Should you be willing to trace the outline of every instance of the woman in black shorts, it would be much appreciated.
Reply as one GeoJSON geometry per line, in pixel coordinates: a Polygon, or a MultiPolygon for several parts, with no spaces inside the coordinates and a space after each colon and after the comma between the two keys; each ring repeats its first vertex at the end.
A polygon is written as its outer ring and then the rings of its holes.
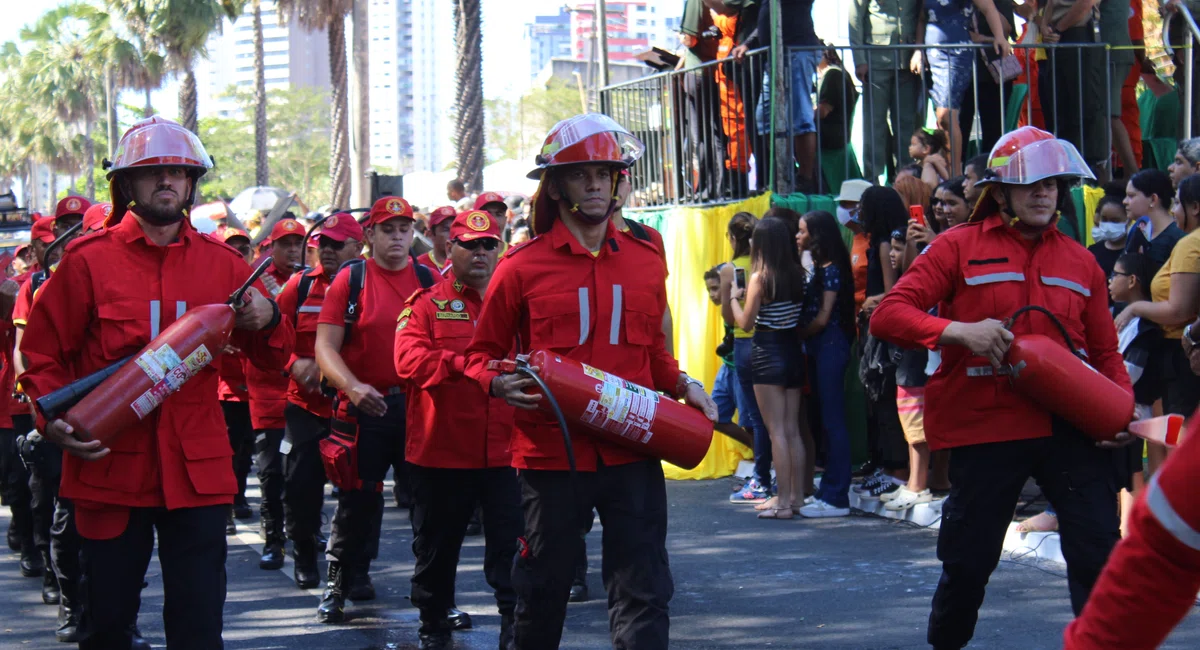
{"type": "Polygon", "coordinates": [[[804,499],[805,453],[799,427],[805,363],[798,334],[805,286],[805,277],[788,223],[780,218],[766,217],[756,226],[751,241],[752,274],[747,280],[744,308],[736,299],[741,297],[741,288],[730,289],[733,271],[723,273],[723,298],[731,303],[737,326],[746,331],[754,329],[752,344],[752,383],[763,421],[770,436],[778,486],[777,494],[759,514],[759,518],[792,519],[804,499]]]}

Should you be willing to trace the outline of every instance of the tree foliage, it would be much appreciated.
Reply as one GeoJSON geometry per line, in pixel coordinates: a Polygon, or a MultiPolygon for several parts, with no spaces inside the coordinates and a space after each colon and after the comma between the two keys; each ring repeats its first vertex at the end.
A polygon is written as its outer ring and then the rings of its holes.
{"type": "Polygon", "coordinates": [[[487,120],[487,141],[490,145],[488,161],[493,162],[500,159],[531,160],[537,152],[550,128],[559,121],[581,112],[580,96],[576,87],[564,81],[553,79],[544,87],[534,88],[515,101],[502,99],[484,100],[487,120]]]}
{"type": "MultiPolygon", "coordinates": [[[[270,126],[268,137],[272,184],[298,194],[300,199],[310,206],[326,205],[330,200],[330,181],[328,170],[330,151],[328,93],[308,87],[296,87],[291,89],[268,91],[267,122],[270,126]]],[[[231,93],[242,110],[239,117],[208,117],[199,119],[199,136],[217,165],[201,181],[199,192],[202,201],[233,197],[242,190],[255,185],[255,151],[252,144],[254,137],[254,96],[250,90],[231,93]]]]}

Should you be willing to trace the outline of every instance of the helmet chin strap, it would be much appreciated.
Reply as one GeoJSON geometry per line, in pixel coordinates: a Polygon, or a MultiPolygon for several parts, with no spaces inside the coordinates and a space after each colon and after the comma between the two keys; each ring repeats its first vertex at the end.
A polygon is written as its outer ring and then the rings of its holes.
{"type": "Polygon", "coordinates": [[[580,205],[576,203],[572,204],[565,198],[567,194],[561,182],[555,179],[558,191],[561,197],[557,202],[562,206],[569,206],[568,211],[569,212],[586,223],[595,224],[602,223],[610,218],[616,212],[619,199],[617,192],[620,180],[619,174],[614,174],[612,180],[611,196],[608,208],[603,216],[599,218],[588,216],[579,209],[580,205]]]}

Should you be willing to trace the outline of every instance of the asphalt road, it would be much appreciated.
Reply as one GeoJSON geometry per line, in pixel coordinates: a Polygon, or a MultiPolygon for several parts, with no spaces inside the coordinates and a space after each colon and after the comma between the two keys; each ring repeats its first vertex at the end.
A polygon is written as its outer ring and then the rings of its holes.
{"type": "MultiPolygon", "coordinates": [[[[669,548],[675,585],[672,613],[672,648],[923,648],[930,599],[939,575],[935,532],[867,516],[825,520],[759,521],[749,507],[728,504],[730,480],[668,483],[671,512],[669,548]]],[[[368,650],[416,648],[417,613],[407,601],[412,564],[411,536],[405,512],[387,507],[380,556],[372,571],[379,598],[372,602],[349,605],[347,624],[329,627],[313,621],[320,590],[300,591],[292,581],[290,559],[282,571],[261,571],[256,566],[261,545],[256,524],[241,522],[239,536],[230,538],[224,639],[229,650],[304,649],[368,650]]],[[[971,649],[1057,649],[1071,613],[1062,565],[1006,559],[993,575],[971,649]]],[[[56,608],[40,603],[40,580],[20,578],[15,554],[0,554],[0,648],[64,648],[52,636],[56,608]]],[[[458,605],[474,617],[475,629],[454,634],[458,648],[496,648],[499,620],[482,575],[483,537],[468,538],[459,568],[458,605]]],[[[599,573],[599,527],[589,537],[591,602],[571,605],[562,648],[609,648],[607,616],[599,573]]],[[[158,647],[163,647],[161,579],[156,559],[149,568],[140,619],[142,633],[158,647]]],[[[1200,620],[1194,612],[1176,631],[1165,648],[1200,648],[1200,620]]],[[[7,525],[8,510],[2,509],[0,528],[7,525]]]]}

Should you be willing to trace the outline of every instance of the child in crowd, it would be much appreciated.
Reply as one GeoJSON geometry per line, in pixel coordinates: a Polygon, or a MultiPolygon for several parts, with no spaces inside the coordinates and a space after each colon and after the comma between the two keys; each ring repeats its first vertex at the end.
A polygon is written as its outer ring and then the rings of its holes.
{"type": "MultiPolygon", "coordinates": [[[[716,376],[711,395],[718,408],[718,419],[714,426],[715,430],[726,435],[748,447],[753,447],[753,436],[740,426],[732,422],[735,410],[741,418],[741,413],[738,409],[738,382],[733,356],[733,328],[727,324],[723,327],[725,332],[722,342],[716,349],[716,354],[722,361],[716,376]]],[[[722,264],[705,272],[703,277],[710,299],[714,305],[720,307],[720,281],[719,270],[722,264]]]]}
{"type": "MultiPolygon", "coordinates": [[[[1126,369],[1133,384],[1136,408],[1135,419],[1152,417],[1152,404],[1162,397],[1162,372],[1154,367],[1156,359],[1162,356],[1154,353],[1163,343],[1163,332],[1160,326],[1147,319],[1134,317],[1118,333],[1118,345],[1124,359],[1126,369]]],[[[1150,300],[1150,262],[1145,256],[1134,253],[1122,254],[1116,261],[1109,280],[1110,301],[1120,303],[1150,300]]],[[[1143,444],[1132,444],[1114,452],[1117,463],[1117,476],[1119,484],[1124,490],[1121,495],[1122,527],[1138,491],[1143,485],[1143,444]]]]}
{"type": "MultiPolygon", "coordinates": [[[[1127,214],[1120,198],[1105,194],[1098,203],[1094,217],[1094,226],[1091,232],[1094,244],[1088,247],[1107,277],[1112,275],[1116,262],[1125,248],[1128,226],[1127,214]]],[[[1113,305],[1110,292],[1110,307],[1113,305]]]]}
{"type": "MultiPolygon", "coordinates": [[[[933,501],[933,494],[930,488],[929,472],[931,453],[925,439],[923,419],[925,405],[924,388],[929,374],[940,360],[939,356],[924,349],[905,349],[900,351],[896,372],[897,395],[896,402],[900,421],[909,450],[909,475],[906,484],[898,489],[881,494],[879,498],[887,510],[898,512],[908,510],[916,505],[933,501]]],[[[908,265],[906,258],[907,242],[906,231],[897,230],[892,233],[891,262],[898,274],[902,274],[908,265]]],[[[943,472],[940,487],[944,489],[949,486],[943,472]]],[[[939,469],[946,470],[949,466],[941,467],[945,463],[939,463],[939,469]]]]}
{"type": "Polygon", "coordinates": [[[976,156],[968,160],[964,169],[964,193],[965,199],[972,209],[979,198],[981,191],[976,189],[976,184],[981,181],[988,168],[987,169],[988,154],[984,153],[976,156]]]}
{"type": "Polygon", "coordinates": [[[917,128],[910,138],[909,155],[922,167],[921,178],[931,189],[936,187],[939,183],[951,177],[949,166],[947,159],[949,154],[947,137],[943,131],[937,129],[923,128],[917,128]]]}

